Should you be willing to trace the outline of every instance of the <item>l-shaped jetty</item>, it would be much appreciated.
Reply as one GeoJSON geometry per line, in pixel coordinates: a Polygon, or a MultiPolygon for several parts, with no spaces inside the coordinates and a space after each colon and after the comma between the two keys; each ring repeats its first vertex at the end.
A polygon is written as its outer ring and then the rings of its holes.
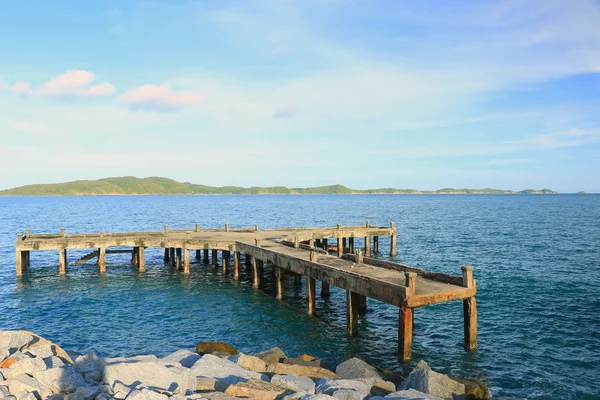
{"type": "Polygon", "coordinates": [[[18,234],[16,242],[16,274],[19,278],[30,266],[30,251],[58,250],[59,274],[67,274],[67,249],[94,249],[91,253],[77,260],[74,265],[96,258],[100,273],[106,273],[106,254],[127,252],[132,254],[132,263],[141,274],[145,271],[145,248],[163,248],[165,263],[184,274],[190,274],[192,251],[196,259],[217,268],[220,257],[223,274],[232,273],[233,280],[239,280],[243,255],[244,267],[252,269],[253,287],[258,290],[266,265],[276,278],[277,299],[284,300],[284,278],[291,277],[300,285],[305,277],[308,314],[314,315],[316,309],[317,281],[320,281],[320,297],[329,298],[331,284],[347,292],[347,333],[352,336],[358,335],[358,314],[367,310],[367,297],[399,307],[398,356],[405,361],[412,359],[413,324],[414,308],[456,300],[463,300],[464,332],[464,347],[468,352],[477,349],[476,283],[471,266],[463,266],[461,276],[428,271],[423,269],[370,257],[379,252],[380,237],[389,237],[389,249],[391,257],[396,255],[397,228],[393,222],[387,227],[374,227],[368,222],[363,226],[342,226],[323,228],[259,229],[258,225],[248,228],[231,228],[228,223],[221,229],[202,229],[198,223],[192,230],[170,230],[167,224],[161,232],[66,234],[63,227],[58,234],[32,234],[28,228],[24,234],[18,234]],[[363,245],[361,250],[355,244],[355,238],[363,245]]]}

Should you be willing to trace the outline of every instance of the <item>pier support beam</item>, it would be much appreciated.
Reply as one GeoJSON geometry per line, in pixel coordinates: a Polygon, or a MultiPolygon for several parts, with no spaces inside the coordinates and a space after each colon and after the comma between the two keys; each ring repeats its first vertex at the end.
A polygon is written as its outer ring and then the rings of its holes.
{"type": "Polygon", "coordinates": [[[17,277],[21,277],[22,276],[23,268],[23,260],[22,251],[21,251],[17,249],[16,252],[16,275],[17,277]]]}
{"type": "Polygon", "coordinates": [[[263,267],[263,261],[255,258],[252,259],[253,269],[253,288],[257,289],[260,287],[261,275],[261,271],[263,267]]]}
{"type": "Polygon", "coordinates": [[[137,247],[133,247],[132,251],[131,264],[135,266],[139,265],[138,264],[138,255],[139,247],[135,246],[137,247]]]}
{"type": "Polygon", "coordinates": [[[348,241],[346,237],[345,237],[343,238],[342,239],[342,254],[346,253],[347,251],[348,241]]]}
{"type": "Polygon", "coordinates": [[[393,232],[390,237],[390,256],[396,256],[397,238],[395,224],[394,222],[390,222],[390,226],[393,230],[393,232]]]}
{"type": "Polygon", "coordinates": [[[145,249],[143,246],[139,246],[138,248],[137,246],[137,259],[138,271],[140,272],[144,272],[145,270],[145,249]]]}
{"type": "Polygon", "coordinates": [[[337,239],[337,255],[338,257],[342,257],[343,253],[343,242],[341,238],[339,236],[337,239]]]}
{"type": "Polygon", "coordinates": [[[244,263],[246,267],[251,267],[252,265],[251,258],[253,257],[249,256],[251,255],[245,254],[245,259],[244,263]]]}
{"type": "Polygon", "coordinates": [[[405,306],[399,308],[399,318],[398,341],[398,356],[404,361],[410,361],[412,358],[413,327],[413,309],[405,306]]]}
{"type": "Polygon", "coordinates": [[[167,263],[169,262],[169,248],[165,248],[164,251],[164,262],[167,263]]]}
{"type": "Polygon", "coordinates": [[[212,251],[212,265],[213,269],[216,269],[218,264],[218,250],[214,249],[212,251]]]}
{"type": "Polygon", "coordinates": [[[314,315],[316,310],[316,279],[306,276],[306,285],[307,307],[309,315],[314,315]]]}
{"type": "Polygon", "coordinates": [[[230,259],[231,256],[229,251],[222,250],[222,260],[223,274],[224,276],[227,275],[228,267],[229,267],[230,259]]]}
{"type": "Polygon", "coordinates": [[[184,254],[184,260],[183,271],[185,275],[189,275],[190,273],[190,250],[186,248],[183,250],[184,254]]]}
{"type": "Polygon", "coordinates": [[[327,253],[329,251],[328,240],[329,239],[325,238],[322,240],[323,246],[323,251],[324,249],[327,253]]]}
{"type": "Polygon", "coordinates": [[[176,269],[179,270],[181,269],[182,265],[182,250],[181,248],[177,248],[176,251],[176,269]]]}
{"type": "Polygon", "coordinates": [[[234,271],[233,276],[234,280],[239,280],[240,274],[240,253],[239,251],[235,251],[234,254],[234,271]]]}
{"type": "Polygon", "coordinates": [[[173,268],[174,267],[176,266],[175,248],[171,248],[169,249],[170,255],[170,264],[173,268]]]}
{"type": "Polygon", "coordinates": [[[302,283],[302,275],[300,274],[295,274],[294,277],[294,285],[301,285],[302,283]]]}
{"type": "Polygon", "coordinates": [[[358,336],[358,317],[359,295],[353,292],[347,291],[346,295],[347,299],[346,303],[347,303],[346,321],[347,323],[347,334],[350,336],[358,336]]]}
{"type": "Polygon", "coordinates": [[[373,239],[373,252],[375,253],[379,253],[379,236],[374,236],[373,239]]]}
{"type": "Polygon", "coordinates": [[[105,273],[106,271],[106,248],[102,247],[98,249],[98,263],[99,269],[101,273],[105,273]]]}
{"type": "MultiPolygon", "coordinates": [[[[464,346],[466,351],[472,351],[476,350],[478,346],[477,341],[477,310],[475,297],[471,297],[463,300],[464,334],[464,346]]],[[[475,284],[473,277],[473,266],[462,266],[463,282],[463,287],[472,288],[475,284]]]]}
{"type": "Polygon", "coordinates": [[[367,311],[367,297],[363,295],[360,295],[359,302],[358,310],[359,314],[365,314],[367,311]]]}
{"type": "Polygon", "coordinates": [[[204,249],[203,252],[203,264],[208,265],[210,261],[209,260],[209,251],[208,249],[204,249]]]}
{"type": "Polygon", "coordinates": [[[61,275],[64,275],[66,272],[67,252],[67,250],[66,249],[62,249],[60,250],[59,251],[59,271],[61,275]]]}
{"type": "Polygon", "coordinates": [[[350,237],[351,238],[348,238],[349,247],[349,251],[352,255],[354,252],[354,237],[350,237]]]}
{"type": "Polygon", "coordinates": [[[324,298],[329,298],[330,296],[330,284],[328,283],[322,282],[321,285],[321,297],[324,298]]]}
{"type": "Polygon", "coordinates": [[[201,259],[201,252],[200,250],[196,250],[195,253],[195,257],[197,260],[201,259]]]}
{"type": "Polygon", "coordinates": [[[282,268],[276,267],[276,298],[279,300],[283,300],[284,296],[284,271],[282,268]]]}

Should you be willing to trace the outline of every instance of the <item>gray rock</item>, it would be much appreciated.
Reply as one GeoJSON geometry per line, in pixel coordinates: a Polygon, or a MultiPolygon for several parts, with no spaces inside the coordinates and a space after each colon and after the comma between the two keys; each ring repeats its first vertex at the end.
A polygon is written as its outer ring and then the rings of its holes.
{"type": "Polygon", "coordinates": [[[84,378],[87,383],[91,385],[96,385],[101,381],[102,377],[102,373],[98,370],[94,370],[84,375],[84,378]]]}
{"type": "Polygon", "coordinates": [[[268,382],[269,380],[267,376],[263,374],[246,370],[237,364],[226,359],[222,359],[212,354],[206,354],[192,366],[191,371],[194,377],[207,377],[216,379],[217,381],[232,385],[241,382],[245,382],[251,379],[263,380],[268,382]]]}
{"type": "Polygon", "coordinates": [[[14,396],[10,395],[5,395],[7,396],[0,397],[1,400],[16,400],[18,399],[14,396]]]}
{"type": "Polygon", "coordinates": [[[127,400],[168,400],[168,396],[154,392],[154,391],[146,389],[139,390],[135,390],[131,392],[127,398],[127,400]]]}
{"type": "Polygon", "coordinates": [[[442,400],[441,398],[436,396],[417,391],[418,390],[410,389],[408,390],[404,390],[393,393],[386,396],[386,398],[391,399],[409,399],[430,400],[442,400]]]}
{"type": "Polygon", "coordinates": [[[202,397],[203,399],[214,400],[238,400],[238,398],[231,396],[221,392],[209,392],[207,393],[202,393],[202,397]]]}
{"type": "Polygon", "coordinates": [[[60,394],[56,394],[58,395],[53,395],[48,397],[46,400],[62,400],[64,399],[64,395],[60,394]]]}
{"type": "Polygon", "coordinates": [[[77,387],[76,391],[65,396],[64,400],[93,400],[98,392],[98,387],[85,386],[77,387]]]}
{"type": "Polygon", "coordinates": [[[47,387],[47,386],[26,374],[21,374],[7,381],[8,383],[8,388],[10,393],[18,398],[30,392],[34,393],[38,398],[44,399],[53,394],[51,389],[47,387]]]}
{"type": "Polygon", "coordinates": [[[65,364],[62,359],[56,356],[51,356],[53,357],[46,358],[44,361],[48,369],[53,368],[61,367],[65,365],[65,364]]]}
{"type": "Polygon", "coordinates": [[[341,400],[363,400],[369,396],[372,385],[366,383],[353,380],[343,379],[322,379],[317,382],[316,391],[318,393],[326,394],[341,400]]]}
{"type": "Polygon", "coordinates": [[[310,394],[303,392],[299,392],[286,396],[285,396],[283,400],[331,400],[335,399],[334,397],[324,394],[310,394]]]}
{"type": "Polygon", "coordinates": [[[9,357],[11,353],[8,347],[6,346],[0,346],[0,364],[7,358],[9,357]]]}
{"type": "MultiPolygon", "coordinates": [[[[153,388],[175,392],[177,388],[181,388],[184,392],[189,389],[193,389],[195,383],[192,376],[188,370],[185,374],[173,372],[165,366],[158,362],[136,361],[128,362],[107,362],[103,369],[103,375],[102,382],[115,387],[115,383],[121,383],[132,388],[140,384],[153,388]]],[[[115,394],[118,392],[115,388],[115,394]]]]}
{"type": "Polygon", "coordinates": [[[313,380],[307,377],[294,375],[274,375],[271,379],[271,383],[276,384],[297,392],[304,392],[307,394],[315,394],[315,390],[316,386],[313,380]]]}
{"type": "Polygon", "coordinates": [[[50,357],[55,356],[54,350],[53,349],[53,345],[48,343],[49,344],[38,345],[40,346],[34,346],[30,347],[27,351],[27,353],[31,354],[31,356],[35,357],[39,357],[43,359],[49,358],[50,357]]]}
{"type": "Polygon", "coordinates": [[[27,393],[19,397],[18,400],[38,400],[38,399],[34,393],[30,392],[27,393]]]}
{"type": "Polygon", "coordinates": [[[364,361],[358,358],[352,358],[338,365],[336,369],[336,374],[342,378],[347,379],[370,378],[381,378],[381,376],[375,368],[364,361]]]}
{"type": "Polygon", "coordinates": [[[286,357],[285,353],[277,347],[276,347],[269,350],[262,352],[254,354],[254,356],[259,358],[263,360],[267,364],[278,364],[281,359],[285,359],[286,357]]]}
{"type": "Polygon", "coordinates": [[[113,393],[113,397],[116,399],[120,400],[124,399],[128,396],[131,391],[131,389],[123,384],[119,382],[116,382],[112,387],[113,393]]]}
{"type": "Polygon", "coordinates": [[[457,400],[465,397],[465,385],[454,380],[443,374],[432,371],[425,361],[421,360],[409,375],[407,379],[398,386],[398,391],[413,389],[418,391],[445,399],[450,399],[457,400]]]}
{"type": "Polygon", "coordinates": [[[41,383],[51,389],[53,394],[59,394],[63,393],[65,394],[73,392],[79,387],[86,386],[85,381],[81,374],[76,371],[70,366],[61,367],[43,370],[44,371],[38,371],[33,374],[33,377],[41,383]]]}
{"type": "Polygon", "coordinates": [[[34,341],[34,337],[27,333],[20,331],[0,331],[0,347],[7,348],[13,352],[18,350],[20,351],[34,341]]]}
{"type": "Polygon", "coordinates": [[[92,351],[86,355],[77,357],[74,363],[74,368],[83,375],[87,374],[94,371],[101,372],[104,366],[104,362],[97,357],[92,351]]]}
{"type": "Polygon", "coordinates": [[[25,358],[20,360],[15,363],[7,370],[3,374],[6,380],[9,380],[21,374],[26,373],[30,375],[38,371],[42,371],[47,369],[46,365],[42,358],[37,357],[33,358],[25,358]]]}
{"type": "Polygon", "coordinates": [[[161,360],[166,363],[178,363],[187,368],[191,368],[194,364],[196,362],[202,357],[196,353],[192,352],[188,350],[179,350],[167,356],[162,358],[161,360]]]}

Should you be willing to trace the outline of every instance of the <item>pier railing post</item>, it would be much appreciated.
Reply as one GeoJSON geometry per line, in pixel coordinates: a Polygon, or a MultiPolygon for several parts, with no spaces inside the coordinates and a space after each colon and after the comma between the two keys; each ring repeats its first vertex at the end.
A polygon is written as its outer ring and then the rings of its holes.
{"type": "MultiPolygon", "coordinates": [[[[478,346],[477,341],[477,315],[476,300],[474,296],[463,300],[464,333],[464,344],[465,350],[470,351],[476,350],[478,346]]],[[[473,266],[462,266],[463,283],[463,287],[470,288],[474,286],[473,273],[473,266]]]]}
{"type": "Polygon", "coordinates": [[[392,229],[392,233],[390,239],[390,256],[396,256],[397,238],[395,223],[394,222],[390,222],[390,228],[392,229]]]}
{"type": "Polygon", "coordinates": [[[225,232],[229,232],[230,228],[229,230],[229,223],[226,223],[225,226],[225,232]]]}
{"type": "MultiPolygon", "coordinates": [[[[370,236],[365,236],[364,239],[364,253],[366,257],[370,257],[371,255],[371,249],[370,240],[370,236]]],[[[370,223],[367,219],[366,224],[366,228],[370,228],[370,223]]]]}
{"type": "MultiPolygon", "coordinates": [[[[399,357],[404,361],[410,361],[412,357],[413,329],[413,322],[414,320],[413,309],[403,305],[399,308],[399,324],[398,335],[399,357]]],[[[416,282],[417,274],[413,272],[405,272],[406,299],[412,296],[416,293],[416,282]]]]}
{"type": "Polygon", "coordinates": [[[66,228],[62,227],[60,229],[60,235],[61,237],[65,237],[65,229],[66,228]]]}
{"type": "Polygon", "coordinates": [[[200,225],[201,224],[197,223],[195,225],[195,230],[196,232],[200,232],[200,225]]]}
{"type": "Polygon", "coordinates": [[[169,229],[168,224],[164,224],[164,234],[168,234],[169,233],[169,229]]]}

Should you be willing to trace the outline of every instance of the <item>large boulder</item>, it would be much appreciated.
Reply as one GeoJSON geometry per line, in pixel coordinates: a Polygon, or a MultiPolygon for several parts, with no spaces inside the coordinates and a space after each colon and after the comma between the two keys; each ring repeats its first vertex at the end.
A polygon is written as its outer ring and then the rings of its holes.
{"type": "Polygon", "coordinates": [[[28,348],[27,353],[31,355],[33,357],[39,357],[43,359],[44,359],[55,356],[54,350],[53,349],[53,345],[49,343],[45,343],[45,344],[34,346],[36,345],[32,345],[32,346],[28,348]]]}
{"type": "Polygon", "coordinates": [[[330,364],[328,360],[320,359],[307,355],[303,355],[303,356],[295,358],[285,358],[281,360],[281,363],[295,365],[311,366],[312,367],[330,368],[330,364]]]}
{"type": "Polygon", "coordinates": [[[265,372],[267,369],[267,364],[263,360],[259,358],[254,356],[250,356],[242,353],[237,354],[232,356],[228,358],[230,361],[234,362],[239,365],[243,368],[255,372],[265,372]]]}
{"type": "Polygon", "coordinates": [[[355,357],[345,361],[338,365],[335,372],[340,377],[346,379],[371,378],[382,378],[376,368],[359,358],[355,357]]]}
{"type": "Polygon", "coordinates": [[[254,354],[254,356],[259,358],[263,360],[268,365],[272,364],[276,364],[280,362],[280,360],[287,358],[285,354],[280,348],[276,347],[269,350],[262,352],[254,354]]]}
{"type": "Polygon", "coordinates": [[[8,348],[11,354],[24,348],[34,341],[34,336],[28,332],[22,331],[0,331],[0,348],[8,348]]]}
{"type": "Polygon", "coordinates": [[[413,389],[404,390],[392,393],[384,397],[372,397],[368,400],[383,400],[387,399],[394,400],[444,400],[439,397],[423,393],[413,389]]]}
{"type": "Polygon", "coordinates": [[[320,379],[316,385],[316,392],[319,393],[326,394],[341,400],[363,400],[369,397],[372,385],[367,383],[354,380],[342,379],[320,379]]]}
{"type": "Polygon", "coordinates": [[[161,359],[165,363],[178,363],[184,367],[189,368],[193,366],[195,362],[196,362],[201,358],[199,354],[193,352],[188,350],[179,350],[161,359]]]}
{"type": "Polygon", "coordinates": [[[52,390],[53,394],[70,393],[75,391],[79,387],[85,386],[85,381],[82,375],[77,372],[70,366],[62,367],[42,370],[33,373],[33,377],[38,381],[52,390]]]}
{"type": "Polygon", "coordinates": [[[168,396],[154,392],[154,391],[143,388],[143,389],[139,390],[135,390],[131,392],[127,398],[129,400],[168,400],[168,396]]]}
{"type": "Polygon", "coordinates": [[[184,393],[188,390],[193,390],[195,385],[192,378],[191,374],[178,371],[173,371],[166,366],[159,362],[139,361],[135,360],[127,362],[108,362],[104,365],[102,375],[102,382],[113,387],[117,383],[121,383],[131,388],[143,385],[153,389],[158,389],[177,393],[180,391],[184,393]]]}
{"type": "Polygon", "coordinates": [[[3,372],[4,378],[8,380],[13,378],[23,373],[31,375],[36,372],[46,370],[47,368],[42,358],[36,357],[34,358],[25,358],[18,361],[11,365],[7,370],[3,372]]]}
{"type": "Polygon", "coordinates": [[[309,377],[314,379],[329,378],[337,378],[337,375],[333,372],[324,368],[298,365],[285,364],[281,363],[276,364],[268,365],[267,372],[276,374],[285,375],[293,375],[304,376],[309,377]]]}
{"type": "Polygon", "coordinates": [[[210,354],[206,354],[192,366],[190,370],[192,375],[195,377],[206,377],[213,378],[222,383],[229,385],[247,381],[251,379],[269,381],[267,376],[259,373],[246,370],[237,364],[229,360],[220,358],[210,354]]]}
{"type": "Polygon", "coordinates": [[[231,355],[236,355],[238,352],[236,348],[224,342],[199,342],[196,347],[196,352],[201,355],[215,353],[227,353],[231,355]]]}
{"type": "Polygon", "coordinates": [[[421,360],[409,375],[408,378],[399,385],[398,390],[404,390],[413,389],[418,391],[445,399],[458,400],[466,397],[465,385],[443,374],[435,372],[429,367],[425,361],[421,360]]]}
{"type": "Polygon", "coordinates": [[[14,396],[20,398],[28,393],[34,393],[38,398],[45,399],[53,394],[52,390],[42,383],[37,380],[26,374],[21,374],[7,381],[8,391],[14,396]]]}
{"type": "Polygon", "coordinates": [[[245,382],[239,382],[228,387],[224,393],[236,397],[246,397],[258,400],[274,400],[283,396],[288,390],[284,387],[260,380],[252,379],[245,382]]]}
{"type": "Polygon", "coordinates": [[[296,392],[304,392],[310,394],[315,394],[315,390],[316,386],[313,380],[309,378],[304,376],[290,375],[275,375],[271,377],[271,383],[279,385],[287,388],[296,392]]]}

